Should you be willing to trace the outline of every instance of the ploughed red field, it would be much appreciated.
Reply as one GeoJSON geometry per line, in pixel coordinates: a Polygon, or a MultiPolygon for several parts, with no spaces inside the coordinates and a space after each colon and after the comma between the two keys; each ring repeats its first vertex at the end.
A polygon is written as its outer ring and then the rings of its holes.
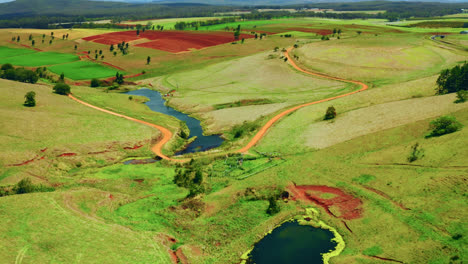
{"type": "MultiPolygon", "coordinates": [[[[148,40],[147,42],[139,43],[134,46],[156,49],[176,53],[209,47],[227,43],[235,41],[234,34],[233,32],[215,32],[203,33],[191,31],[156,31],[148,30],[144,32],[140,32],[139,36],[136,35],[136,31],[123,31],[97,35],[84,38],[84,40],[109,45],[113,44],[115,45],[124,41],[127,43],[138,40],[148,40]]],[[[255,37],[247,34],[241,34],[239,39],[245,38],[246,39],[255,37]]]]}

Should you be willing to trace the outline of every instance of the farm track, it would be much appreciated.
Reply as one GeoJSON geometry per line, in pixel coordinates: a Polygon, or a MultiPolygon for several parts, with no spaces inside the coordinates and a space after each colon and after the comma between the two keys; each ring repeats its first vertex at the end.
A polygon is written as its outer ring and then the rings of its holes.
{"type": "Polygon", "coordinates": [[[163,159],[176,162],[187,162],[187,159],[173,159],[163,154],[162,151],[163,146],[172,138],[172,132],[168,129],[164,127],[140,120],[124,115],[120,114],[98,107],[85,102],[80,100],[73,96],[72,94],[67,95],[73,100],[88,107],[98,110],[105,113],[120,117],[139,123],[158,129],[162,135],[162,139],[157,142],[151,149],[155,154],[163,159]]]}
{"type": "Polygon", "coordinates": [[[368,85],[364,83],[359,81],[349,80],[331,76],[324,74],[308,71],[299,67],[291,58],[289,53],[293,48],[291,47],[284,52],[285,57],[287,58],[292,67],[293,67],[297,70],[306,74],[328,79],[333,80],[356,84],[361,86],[361,89],[348,93],[337,96],[324,99],[299,105],[284,111],[275,116],[266,123],[257,133],[246,146],[236,151],[242,154],[246,152],[260,141],[264,137],[268,130],[272,126],[283,117],[301,108],[312,105],[321,103],[348,96],[368,89],[368,85]]]}
{"type": "MultiPolygon", "coordinates": [[[[301,72],[311,75],[332,80],[335,80],[360,85],[361,89],[345,94],[299,105],[284,111],[270,119],[250,141],[246,146],[235,152],[242,153],[246,152],[259,142],[266,134],[268,130],[272,126],[283,117],[301,108],[312,105],[321,103],[348,96],[368,89],[368,85],[362,82],[353,80],[349,80],[331,76],[324,74],[308,71],[299,67],[291,58],[289,54],[293,48],[291,47],[284,52],[284,54],[288,59],[292,67],[301,72]]],[[[163,159],[176,162],[186,162],[190,160],[186,159],[174,159],[167,156],[162,153],[163,146],[172,138],[172,132],[167,128],[144,121],[110,111],[90,104],[80,100],[70,94],[69,97],[77,102],[89,107],[115,116],[120,117],[139,123],[158,129],[162,134],[162,139],[157,142],[151,149],[155,154],[163,159]]]]}

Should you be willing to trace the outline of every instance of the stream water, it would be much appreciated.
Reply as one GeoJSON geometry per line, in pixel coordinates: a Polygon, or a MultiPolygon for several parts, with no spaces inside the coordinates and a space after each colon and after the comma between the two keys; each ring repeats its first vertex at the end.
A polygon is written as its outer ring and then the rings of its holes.
{"type": "Polygon", "coordinates": [[[307,225],[300,225],[296,222],[286,222],[275,229],[256,244],[250,255],[249,264],[295,264],[299,263],[316,264],[323,264],[321,253],[326,253],[335,248],[337,244],[331,240],[334,236],[332,232],[328,230],[317,228],[307,225]]]}
{"type": "Polygon", "coordinates": [[[200,123],[200,120],[196,119],[178,111],[170,107],[165,105],[165,101],[159,92],[145,88],[142,89],[131,91],[125,94],[132,95],[137,95],[146,97],[151,100],[145,103],[151,110],[157,112],[172,116],[186,123],[190,131],[189,138],[196,136],[197,138],[183,150],[175,154],[180,155],[188,153],[199,152],[205,151],[220,146],[224,140],[218,135],[213,135],[207,136],[203,135],[203,129],[200,123]]]}

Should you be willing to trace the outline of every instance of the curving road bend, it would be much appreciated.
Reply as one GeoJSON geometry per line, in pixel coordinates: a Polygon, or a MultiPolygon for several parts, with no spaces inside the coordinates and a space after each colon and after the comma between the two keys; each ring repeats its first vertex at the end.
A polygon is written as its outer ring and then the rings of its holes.
{"type": "Polygon", "coordinates": [[[68,97],[79,103],[91,108],[101,111],[105,113],[120,117],[136,122],[158,129],[162,135],[162,139],[157,142],[151,149],[155,154],[163,159],[176,162],[185,162],[190,161],[187,159],[174,159],[167,156],[162,153],[163,146],[172,138],[172,132],[168,129],[164,127],[140,120],[124,115],[120,114],[98,107],[85,102],[80,100],[73,96],[74,95],[69,94],[68,97]]]}
{"type": "Polygon", "coordinates": [[[242,153],[246,152],[261,140],[265,135],[270,127],[280,119],[286,115],[299,109],[308,106],[320,103],[325,102],[344,97],[363,91],[368,89],[368,85],[362,82],[335,77],[324,74],[313,72],[308,71],[299,67],[291,58],[289,53],[293,49],[292,47],[287,49],[284,53],[285,57],[288,58],[289,63],[297,70],[307,74],[323,78],[345,82],[350,83],[361,85],[361,89],[348,93],[337,96],[324,99],[299,105],[284,111],[275,116],[266,123],[257,133],[246,146],[245,146],[235,152],[242,153]]]}

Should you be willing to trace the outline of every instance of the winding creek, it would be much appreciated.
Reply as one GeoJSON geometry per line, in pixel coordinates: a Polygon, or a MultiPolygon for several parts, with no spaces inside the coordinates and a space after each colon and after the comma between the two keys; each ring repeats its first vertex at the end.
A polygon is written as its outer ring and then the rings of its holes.
{"type": "Polygon", "coordinates": [[[186,114],[180,112],[166,105],[164,100],[159,92],[146,88],[142,88],[142,89],[131,91],[125,94],[134,95],[148,97],[149,101],[145,103],[149,108],[153,111],[172,116],[186,123],[187,127],[189,128],[190,132],[189,138],[196,136],[196,140],[191,143],[184,149],[175,154],[180,155],[189,153],[200,152],[215,148],[220,146],[224,141],[219,135],[211,135],[207,136],[203,135],[203,129],[200,121],[186,114]]]}
{"type": "Polygon", "coordinates": [[[323,264],[322,254],[334,249],[338,244],[331,239],[335,237],[331,231],[324,229],[318,228],[308,225],[300,225],[297,221],[284,223],[275,229],[256,244],[251,252],[247,263],[252,264],[279,264],[298,263],[319,264],[323,264]]]}

